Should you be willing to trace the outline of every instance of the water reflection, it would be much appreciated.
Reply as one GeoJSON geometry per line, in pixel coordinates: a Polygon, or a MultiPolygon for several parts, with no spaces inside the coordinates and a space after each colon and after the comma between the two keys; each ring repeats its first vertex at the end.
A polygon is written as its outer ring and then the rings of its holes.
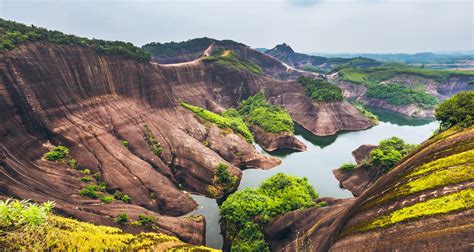
{"type": "MultiPolygon", "coordinates": [[[[258,187],[262,181],[275,174],[281,172],[296,176],[307,177],[309,182],[317,191],[321,197],[349,198],[353,195],[348,191],[340,188],[339,183],[332,174],[332,170],[338,168],[342,163],[354,160],[350,152],[363,144],[376,144],[381,140],[394,136],[400,137],[409,143],[420,143],[428,138],[438,126],[437,122],[426,120],[406,120],[398,114],[378,110],[376,112],[381,121],[378,125],[366,130],[340,133],[334,136],[324,137],[317,137],[312,135],[306,130],[298,125],[295,130],[296,137],[309,147],[307,151],[303,152],[280,151],[267,153],[258,146],[255,148],[266,155],[278,156],[282,161],[281,165],[270,170],[248,169],[243,171],[243,175],[239,190],[249,187],[258,187]]],[[[203,214],[206,218],[207,245],[216,248],[221,248],[223,239],[220,233],[218,206],[215,200],[200,196],[192,196],[201,207],[191,214],[203,214]]]]}
{"type": "Polygon", "coordinates": [[[433,121],[433,119],[427,118],[419,118],[409,117],[399,113],[390,111],[385,109],[375,107],[367,106],[367,109],[378,117],[380,121],[387,122],[401,126],[419,126],[427,124],[433,121]]]}

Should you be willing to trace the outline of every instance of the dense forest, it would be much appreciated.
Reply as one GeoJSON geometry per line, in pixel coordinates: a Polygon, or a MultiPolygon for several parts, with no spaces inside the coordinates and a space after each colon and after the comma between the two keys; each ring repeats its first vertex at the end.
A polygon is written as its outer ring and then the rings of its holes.
{"type": "Polygon", "coordinates": [[[203,50],[213,43],[220,46],[232,46],[245,45],[231,40],[218,40],[210,38],[204,37],[202,38],[191,39],[186,41],[180,42],[172,42],[164,43],[154,42],[143,45],[142,48],[146,51],[153,55],[166,56],[172,56],[180,52],[189,52],[198,49],[203,50]]]}
{"type": "Polygon", "coordinates": [[[120,55],[129,58],[135,59],[141,61],[147,61],[150,59],[150,55],[142,49],[135,46],[131,43],[119,41],[109,41],[97,39],[90,39],[62,33],[62,32],[50,30],[32,25],[28,26],[17,22],[5,20],[0,18],[0,51],[13,49],[21,43],[39,41],[44,41],[59,44],[85,46],[93,48],[100,53],[116,55],[120,55]]]}
{"type": "Polygon", "coordinates": [[[306,96],[310,97],[314,102],[334,102],[343,100],[342,90],[338,87],[324,80],[316,79],[309,77],[300,76],[297,81],[304,89],[306,96]]]}
{"type": "Polygon", "coordinates": [[[367,90],[365,95],[370,98],[374,98],[381,99],[385,100],[391,104],[399,106],[400,105],[418,104],[423,107],[430,108],[435,107],[438,103],[437,98],[421,90],[413,89],[401,84],[377,84],[373,83],[367,85],[367,90]]]}

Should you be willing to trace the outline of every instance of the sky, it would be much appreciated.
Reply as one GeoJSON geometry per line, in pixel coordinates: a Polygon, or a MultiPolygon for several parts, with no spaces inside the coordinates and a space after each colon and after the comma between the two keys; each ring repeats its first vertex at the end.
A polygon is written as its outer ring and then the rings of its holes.
{"type": "Polygon", "coordinates": [[[231,39],[255,47],[271,48],[284,42],[290,45],[295,51],[318,53],[405,53],[474,50],[474,0],[260,0],[83,0],[0,0],[0,16],[5,19],[31,24],[85,37],[128,41],[140,46],[149,42],[158,42],[181,41],[204,36],[220,39],[231,39]]]}

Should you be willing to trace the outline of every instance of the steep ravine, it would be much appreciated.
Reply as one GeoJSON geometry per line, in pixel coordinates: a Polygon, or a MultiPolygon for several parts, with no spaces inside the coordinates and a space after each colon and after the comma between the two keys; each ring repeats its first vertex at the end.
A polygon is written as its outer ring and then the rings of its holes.
{"type": "MultiPolygon", "coordinates": [[[[218,106],[225,108],[234,106],[243,99],[263,89],[271,102],[287,109],[295,121],[316,134],[327,135],[343,130],[358,130],[370,127],[372,123],[347,103],[313,104],[305,97],[296,82],[276,81],[271,78],[198,61],[191,64],[165,65],[142,63],[117,56],[106,56],[86,47],[59,45],[42,42],[23,44],[0,56],[0,69],[2,76],[0,87],[0,196],[26,198],[36,201],[55,200],[59,213],[99,224],[116,225],[109,219],[125,211],[133,220],[142,213],[159,217],[156,222],[161,232],[177,236],[184,241],[195,244],[203,244],[205,222],[203,218],[178,217],[195,210],[196,204],[185,191],[210,196],[209,186],[215,186],[214,175],[218,164],[228,165],[230,174],[240,179],[242,173],[239,166],[269,169],[279,163],[278,159],[259,154],[253,146],[237,135],[224,133],[214,125],[207,124],[178,104],[179,99],[201,107],[218,106]],[[41,157],[53,145],[68,146],[80,169],[89,169],[107,183],[107,191],[111,193],[117,190],[131,196],[131,205],[117,201],[108,204],[78,195],[78,191],[88,184],[81,181],[82,173],[63,162],[50,162],[41,157]],[[152,153],[144,138],[148,127],[164,150],[159,156],[152,153]],[[122,139],[128,141],[128,148],[121,144],[122,139]],[[296,102],[290,97],[298,97],[296,102]]],[[[124,226],[125,231],[138,231],[133,226],[124,226]]]]}

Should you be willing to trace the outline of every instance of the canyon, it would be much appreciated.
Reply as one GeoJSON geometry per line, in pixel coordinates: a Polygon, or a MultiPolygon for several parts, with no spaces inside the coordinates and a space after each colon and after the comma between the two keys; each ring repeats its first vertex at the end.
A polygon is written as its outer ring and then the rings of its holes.
{"type": "MultiPolygon", "coordinates": [[[[0,53],[0,199],[15,198],[43,202],[56,201],[55,213],[90,223],[120,227],[126,232],[154,231],[179,238],[182,242],[204,246],[206,237],[206,219],[201,215],[189,215],[199,207],[192,195],[204,196],[221,202],[239,188],[245,172],[255,170],[270,171],[283,163],[277,155],[267,155],[237,131],[206,120],[182,105],[187,104],[218,114],[241,105],[242,101],[262,91],[268,102],[285,110],[300,129],[313,137],[329,137],[341,133],[370,129],[377,123],[368,118],[348,101],[354,99],[366,104],[413,116],[433,117],[433,111],[410,107],[395,108],[381,102],[362,98],[365,91],[363,86],[341,80],[336,73],[329,75],[307,71],[291,62],[282,62],[277,57],[262,53],[238,42],[204,39],[199,45],[168,54],[153,53],[153,48],[162,44],[149,44],[143,47],[151,52],[151,61],[139,60],[114,53],[102,52],[93,46],[42,41],[28,41],[0,53]],[[341,88],[347,100],[331,102],[314,102],[296,80],[301,75],[330,81],[341,88]],[[96,197],[86,197],[81,193],[93,183],[102,184],[105,196],[126,195],[128,199],[106,202],[96,197]],[[154,228],[119,224],[115,219],[123,213],[136,221],[143,214],[154,217],[154,228]],[[68,148],[68,159],[50,160],[44,154],[58,147],[68,148]],[[221,58],[234,52],[236,59],[230,63],[221,58]],[[224,184],[222,176],[231,181],[224,184]]],[[[422,169],[424,164],[457,155],[471,154],[474,141],[474,133],[472,127],[466,129],[454,128],[429,139],[386,174],[360,167],[353,174],[335,170],[335,178],[356,197],[347,199],[324,197],[317,200],[326,202],[327,206],[293,211],[276,217],[262,229],[266,240],[273,251],[331,251],[347,250],[355,246],[363,250],[393,250],[392,241],[402,241],[403,249],[468,249],[471,226],[466,220],[472,219],[472,207],[458,209],[425,219],[408,218],[402,222],[374,228],[363,220],[378,220],[407,207],[408,202],[419,204],[455,193],[472,195],[472,182],[470,177],[434,188],[407,194],[400,190],[414,179],[422,179],[433,171],[413,175],[413,170],[422,169]],[[381,235],[388,230],[392,236],[381,235]]],[[[313,148],[293,132],[273,133],[252,124],[249,129],[254,135],[256,144],[269,153],[281,151],[303,152],[313,148]]],[[[472,87],[472,77],[457,77],[443,84],[411,76],[396,76],[385,83],[399,83],[401,78],[424,85],[441,100],[472,87]]],[[[372,146],[366,145],[352,153],[361,167],[372,146]]],[[[470,158],[466,165],[473,166],[470,158]]]]}

